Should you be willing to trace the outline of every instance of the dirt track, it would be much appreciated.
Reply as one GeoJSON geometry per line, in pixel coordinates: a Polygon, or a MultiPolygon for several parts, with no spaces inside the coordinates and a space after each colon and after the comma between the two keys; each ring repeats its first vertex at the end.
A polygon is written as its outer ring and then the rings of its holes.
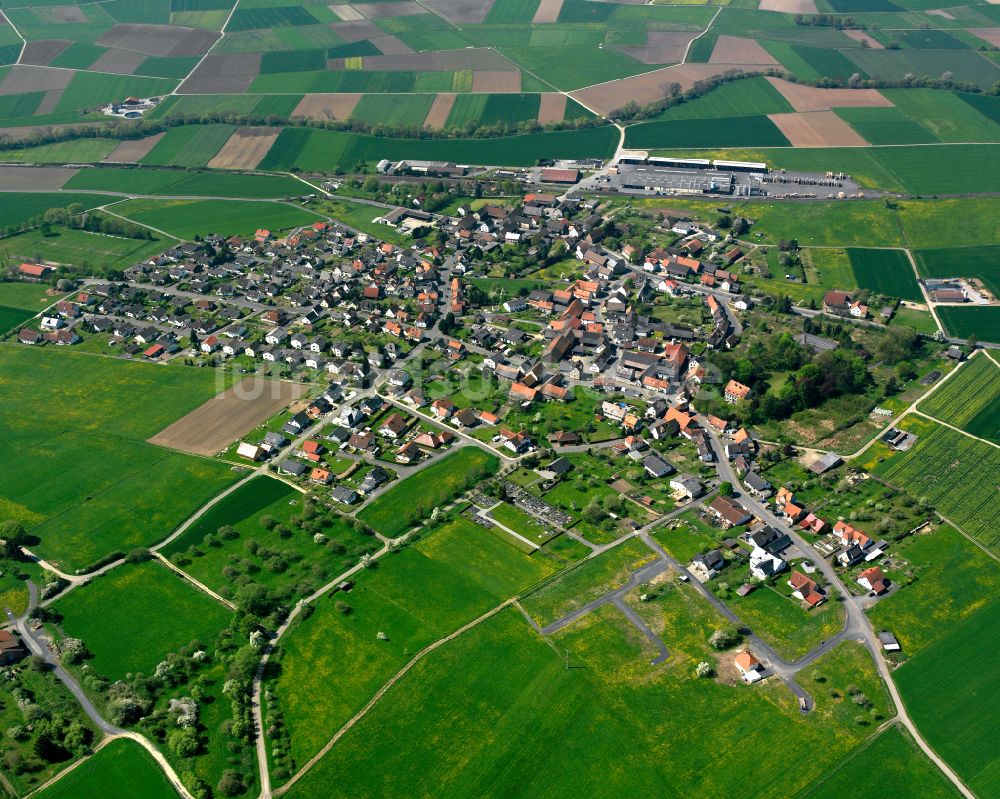
{"type": "Polygon", "coordinates": [[[216,455],[234,441],[281,410],[294,400],[304,395],[307,387],[299,384],[247,377],[240,383],[214,397],[149,439],[149,443],[199,455],[210,456],[216,455]]]}

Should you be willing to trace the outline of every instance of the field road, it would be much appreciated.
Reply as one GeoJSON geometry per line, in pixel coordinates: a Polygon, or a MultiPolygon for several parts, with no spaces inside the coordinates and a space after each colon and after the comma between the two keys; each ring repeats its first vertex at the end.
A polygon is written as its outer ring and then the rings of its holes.
{"type": "Polygon", "coordinates": [[[91,720],[105,735],[115,738],[129,738],[145,748],[164,772],[174,789],[185,799],[194,799],[164,756],[145,736],[118,727],[106,721],[74,678],[67,673],[49,648],[48,641],[31,629],[24,618],[17,620],[18,632],[32,654],[42,658],[61,682],[66,686],[91,720]]]}

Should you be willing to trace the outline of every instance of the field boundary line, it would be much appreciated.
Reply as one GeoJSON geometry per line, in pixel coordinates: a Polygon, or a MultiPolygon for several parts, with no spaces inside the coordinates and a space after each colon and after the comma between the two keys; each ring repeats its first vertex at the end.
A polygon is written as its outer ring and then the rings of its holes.
{"type": "Polygon", "coordinates": [[[953,425],[943,421],[934,416],[914,408],[913,413],[930,420],[957,433],[1000,450],[1000,445],[986,439],[976,436],[953,425]]]}
{"type": "Polygon", "coordinates": [[[164,556],[157,551],[152,556],[169,569],[204,593],[225,606],[232,611],[237,611],[236,605],[223,597],[171,562],[164,556]]]}
{"type": "Polygon", "coordinates": [[[306,774],[313,766],[327,754],[340,739],[364,717],[379,700],[423,658],[435,650],[489,619],[506,608],[513,606],[517,598],[512,597],[448,635],[428,645],[421,650],[388,681],[376,693],[357,714],[342,726],[320,751],[315,754],[290,780],[274,792],[273,796],[281,796],[306,774]]]}
{"type": "Polygon", "coordinates": [[[898,717],[894,717],[884,722],[867,738],[847,753],[847,755],[811,781],[794,795],[794,799],[806,799],[817,788],[823,785],[832,777],[851,764],[858,756],[871,747],[878,738],[893,727],[897,727],[905,735],[910,735],[904,725],[900,724],[898,717]]]}
{"type": "Polygon", "coordinates": [[[153,231],[167,238],[182,242],[185,240],[167,232],[124,216],[113,211],[109,210],[109,206],[126,200],[124,198],[120,200],[100,206],[95,209],[130,223],[135,224],[153,231]]]}

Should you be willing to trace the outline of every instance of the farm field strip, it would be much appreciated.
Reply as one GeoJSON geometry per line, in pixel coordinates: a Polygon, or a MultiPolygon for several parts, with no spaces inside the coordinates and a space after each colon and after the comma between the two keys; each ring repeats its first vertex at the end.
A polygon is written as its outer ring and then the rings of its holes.
{"type": "Polygon", "coordinates": [[[917,406],[920,411],[947,423],[963,428],[1000,395],[1000,370],[992,360],[984,354],[978,354],[968,362],[959,367],[958,373],[950,378],[943,390],[936,392],[917,406]]]}

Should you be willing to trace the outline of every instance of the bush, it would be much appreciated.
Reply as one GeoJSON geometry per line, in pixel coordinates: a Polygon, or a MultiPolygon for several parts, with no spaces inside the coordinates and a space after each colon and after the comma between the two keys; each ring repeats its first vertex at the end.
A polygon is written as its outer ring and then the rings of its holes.
{"type": "Polygon", "coordinates": [[[712,647],[718,650],[728,649],[738,643],[741,639],[739,632],[734,628],[731,627],[727,628],[714,630],[708,641],[712,647]]]}

